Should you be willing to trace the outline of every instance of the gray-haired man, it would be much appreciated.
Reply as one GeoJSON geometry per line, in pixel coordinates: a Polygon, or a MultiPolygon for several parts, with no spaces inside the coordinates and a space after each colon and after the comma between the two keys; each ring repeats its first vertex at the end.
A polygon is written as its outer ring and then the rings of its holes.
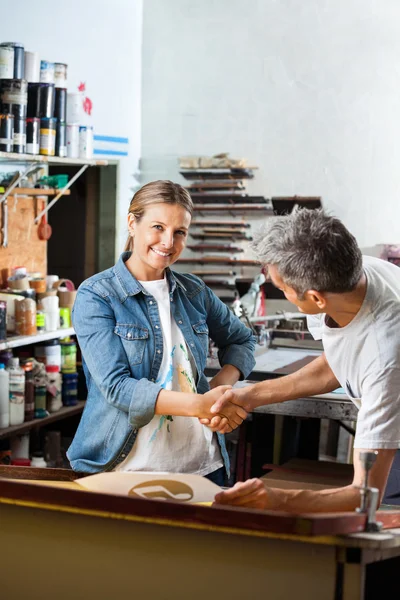
{"type": "MultiPolygon", "coordinates": [[[[260,479],[251,479],[219,494],[216,503],[297,512],[353,511],[359,504],[361,494],[355,486],[362,484],[362,471],[358,454],[363,450],[377,450],[379,454],[370,475],[370,485],[378,488],[382,497],[395,454],[400,447],[400,271],[398,267],[379,259],[362,256],[355,239],[338,219],[324,214],[322,210],[295,210],[288,216],[269,219],[264,230],[252,245],[262,263],[267,266],[272,281],[299,310],[308,315],[309,328],[313,335],[323,341],[324,354],[296,373],[274,380],[268,380],[240,390],[229,390],[213,407],[215,412],[222,412],[224,402],[228,400],[239,404],[249,411],[259,406],[328,392],[342,386],[359,409],[354,446],[354,480],[351,486],[320,491],[300,490],[287,490],[267,488],[260,479]]],[[[212,425],[221,427],[220,417],[214,417],[212,425]]]]}

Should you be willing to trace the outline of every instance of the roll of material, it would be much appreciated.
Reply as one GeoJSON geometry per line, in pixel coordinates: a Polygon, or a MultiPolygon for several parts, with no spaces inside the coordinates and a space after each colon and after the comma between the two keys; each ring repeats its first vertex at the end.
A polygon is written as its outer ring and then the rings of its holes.
{"type": "Polygon", "coordinates": [[[67,64],[63,63],[54,63],[54,82],[56,87],[63,88],[67,88],[67,71],[68,67],[67,64]]]}
{"type": "Polygon", "coordinates": [[[0,151],[5,152],[13,152],[14,134],[14,114],[0,114],[0,151]]]}
{"type": "Polygon", "coordinates": [[[0,45],[0,79],[12,79],[14,71],[14,48],[9,46],[4,46],[0,45]]]}
{"type": "Polygon", "coordinates": [[[19,79],[24,79],[25,63],[25,57],[24,46],[17,42],[4,42],[0,44],[0,47],[12,48],[14,51],[13,69],[13,73],[12,78],[19,79]]]}
{"type": "Polygon", "coordinates": [[[32,83],[28,84],[28,99],[27,114],[28,118],[51,118],[54,116],[55,96],[55,91],[54,84],[44,83],[32,83]]]}
{"type": "Polygon", "coordinates": [[[55,66],[53,62],[45,61],[46,60],[41,60],[40,71],[40,82],[45,83],[53,83],[54,85],[55,66]]]}
{"type": "Polygon", "coordinates": [[[33,52],[25,51],[25,79],[30,83],[36,83],[40,81],[40,61],[38,52],[33,52]]]}
{"type": "Polygon", "coordinates": [[[1,96],[2,110],[3,114],[14,114],[16,119],[21,118],[25,119],[27,115],[28,89],[27,81],[23,79],[9,79],[1,81],[1,90],[0,92],[1,96]]]}
{"type": "Polygon", "coordinates": [[[67,94],[67,124],[78,124],[82,123],[83,115],[83,107],[82,94],[79,92],[71,92],[67,94]]]}
{"type": "Polygon", "coordinates": [[[21,119],[22,118],[14,118],[14,125],[13,148],[13,152],[23,154],[26,152],[26,122],[25,118],[21,119]]]}
{"type": "Polygon", "coordinates": [[[67,157],[67,153],[66,130],[66,122],[57,121],[56,130],[56,140],[55,155],[61,157],[67,157]]]}
{"type": "Polygon", "coordinates": [[[67,92],[66,88],[56,87],[55,90],[55,101],[54,116],[61,122],[66,122],[67,116],[67,92]]]}
{"type": "Polygon", "coordinates": [[[53,156],[55,155],[56,126],[57,120],[54,118],[42,118],[40,124],[40,155],[53,156]]]}
{"type": "Polygon", "coordinates": [[[39,154],[40,146],[40,118],[28,118],[26,121],[26,152],[29,154],[39,154]]]}

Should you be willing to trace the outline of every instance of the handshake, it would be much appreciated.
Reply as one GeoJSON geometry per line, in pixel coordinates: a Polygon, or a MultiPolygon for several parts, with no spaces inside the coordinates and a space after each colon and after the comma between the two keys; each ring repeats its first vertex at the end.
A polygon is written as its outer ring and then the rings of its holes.
{"type": "Polygon", "coordinates": [[[207,426],[213,431],[221,433],[229,433],[240,425],[247,416],[251,409],[250,403],[247,398],[248,392],[245,388],[233,390],[230,385],[221,385],[200,396],[200,407],[197,415],[201,423],[207,426]]]}

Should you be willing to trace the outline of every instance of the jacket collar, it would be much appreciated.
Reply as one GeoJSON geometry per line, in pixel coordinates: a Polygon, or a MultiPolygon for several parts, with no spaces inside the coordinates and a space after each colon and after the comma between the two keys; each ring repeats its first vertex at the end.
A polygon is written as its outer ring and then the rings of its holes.
{"type": "MultiPolygon", "coordinates": [[[[129,296],[133,296],[141,292],[147,295],[148,293],[144,289],[139,282],[129,271],[125,264],[125,263],[131,255],[130,251],[121,254],[114,268],[120,287],[121,297],[121,301],[123,301],[129,296]]],[[[182,282],[176,279],[172,271],[167,267],[166,274],[169,284],[170,294],[172,295],[178,285],[184,292],[186,292],[186,289],[182,282]]]]}

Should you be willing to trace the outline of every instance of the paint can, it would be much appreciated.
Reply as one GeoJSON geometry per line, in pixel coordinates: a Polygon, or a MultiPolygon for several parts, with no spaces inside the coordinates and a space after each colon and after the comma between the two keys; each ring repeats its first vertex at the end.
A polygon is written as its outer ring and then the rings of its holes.
{"type": "Polygon", "coordinates": [[[93,158],[93,127],[89,126],[79,126],[79,157],[83,159],[89,159],[93,158]]]}
{"type": "Polygon", "coordinates": [[[54,116],[61,122],[66,122],[67,117],[66,116],[67,112],[66,108],[67,104],[67,91],[65,88],[57,87],[55,89],[55,103],[54,116]]]}
{"type": "Polygon", "coordinates": [[[53,83],[54,85],[55,66],[53,62],[45,61],[46,60],[41,60],[40,69],[40,82],[45,83],[53,83]]]}
{"type": "Polygon", "coordinates": [[[83,117],[83,100],[82,93],[78,92],[79,93],[67,93],[67,124],[81,124],[83,117]]]}
{"type": "Polygon", "coordinates": [[[25,118],[18,118],[14,117],[14,124],[13,147],[13,152],[22,154],[26,152],[26,122],[25,118]]]}
{"type": "Polygon", "coordinates": [[[24,47],[21,43],[13,42],[5,42],[0,44],[1,47],[12,48],[14,51],[13,70],[13,74],[10,78],[20,79],[24,79],[25,58],[24,47]]]}
{"type": "Polygon", "coordinates": [[[7,317],[7,305],[5,301],[0,301],[0,341],[5,341],[7,337],[7,331],[6,326],[7,320],[6,315],[7,317]]]}
{"type": "Polygon", "coordinates": [[[37,82],[28,83],[28,93],[27,116],[29,118],[39,118],[40,112],[40,93],[41,89],[40,86],[41,84],[37,82]]]}
{"type": "Polygon", "coordinates": [[[43,118],[40,122],[40,154],[48,156],[54,156],[55,154],[56,126],[57,120],[54,118],[43,118]]]}
{"type": "Polygon", "coordinates": [[[67,143],[67,154],[68,158],[79,158],[79,124],[69,124],[68,122],[67,127],[66,139],[67,143]]]}
{"type": "Polygon", "coordinates": [[[68,68],[67,64],[63,63],[54,63],[55,70],[54,73],[54,82],[56,87],[63,88],[67,88],[67,68],[68,68]]]}
{"type": "Polygon", "coordinates": [[[26,121],[26,133],[27,137],[26,142],[26,152],[29,154],[39,154],[40,146],[40,118],[28,118],[26,121]]]}
{"type": "Polygon", "coordinates": [[[0,114],[0,151],[5,152],[12,152],[13,148],[14,124],[14,114],[0,114]]]}
{"type": "Polygon", "coordinates": [[[15,118],[25,119],[27,114],[27,104],[28,98],[27,94],[28,86],[27,81],[23,79],[10,79],[1,81],[1,92],[2,112],[6,114],[14,114],[15,118]]]}
{"type": "Polygon", "coordinates": [[[30,83],[35,82],[39,82],[40,78],[40,61],[38,52],[33,52],[25,51],[25,79],[30,83]]]}
{"type": "Polygon", "coordinates": [[[40,83],[40,91],[39,116],[41,119],[45,118],[49,119],[53,118],[54,114],[55,96],[55,88],[54,84],[48,83],[40,83]]]}
{"type": "Polygon", "coordinates": [[[12,79],[14,71],[14,47],[0,45],[0,79],[12,79]]]}
{"type": "Polygon", "coordinates": [[[66,123],[57,120],[56,131],[56,143],[55,152],[56,156],[63,157],[67,157],[67,153],[66,130],[66,123]]]}

